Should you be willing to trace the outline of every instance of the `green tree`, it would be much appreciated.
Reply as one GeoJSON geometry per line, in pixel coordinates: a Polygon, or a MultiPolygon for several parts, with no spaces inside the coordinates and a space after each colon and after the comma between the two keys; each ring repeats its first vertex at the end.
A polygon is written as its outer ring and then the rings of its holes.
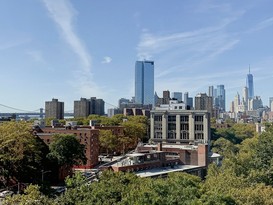
{"type": "Polygon", "coordinates": [[[20,194],[9,197],[8,198],[4,200],[3,205],[13,205],[17,204],[24,205],[57,205],[58,203],[53,199],[51,199],[44,195],[39,191],[39,186],[35,185],[30,185],[25,189],[24,194],[20,195],[20,194]]]}
{"type": "Polygon", "coordinates": [[[33,182],[40,178],[40,167],[43,167],[43,161],[45,157],[47,150],[45,146],[41,140],[37,136],[33,135],[31,127],[28,123],[22,122],[8,122],[0,125],[0,175],[5,178],[4,183],[8,184],[11,178],[20,182],[33,182]],[[28,173],[32,173],[31,175],[28,173]]]}
{"type": "Polygon", "coordinates": [[[76,165],[85,164],[87,159],[86,160],[85,151],[85,145],[81,144],[80,143],[76,138],[74,135],[61,135],[57,134],[53,136],[53,140],[49,147],[50,153],[48,154],[48,158],[57,162],[60,168],[60,173],[64,172],[62,171],[70,172],[73,165],[76,165]]]}
{"type": "Polygon", "coordinates": [[[100,146],[106,150],[106,151],[108,155],[109,151],[112,152],[113,152],[118,149],[117,148],[119,141],[118,136],[114,135],[111,130],[100,130],[99,136],[99,140],[100,146]]]}

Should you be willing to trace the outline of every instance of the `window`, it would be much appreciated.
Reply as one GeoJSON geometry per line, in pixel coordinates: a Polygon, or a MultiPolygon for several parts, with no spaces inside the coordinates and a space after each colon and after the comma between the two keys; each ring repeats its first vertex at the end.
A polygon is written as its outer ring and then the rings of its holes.
{"type": "Polygon", "coordinates": [[[168,122],[176,122],[176,116],[175,115],[172,115],[168,116],[168,122]]]}
{"type": "Polygon", "coordinates": [[[203,124],[195,124],[195,131],[203,131],[203,124]]]}
{"type": "Polygon", "coordinates": [[[188,122],[189,120],[189,116],[180,116],[180,121],[183,122],[188,122]]]}
{"type": "Polygon", "coordinates": [[[195,117],[195,121],[198,122],[203,122],[203,116],[200,116],[196,115],[195,117]]]}

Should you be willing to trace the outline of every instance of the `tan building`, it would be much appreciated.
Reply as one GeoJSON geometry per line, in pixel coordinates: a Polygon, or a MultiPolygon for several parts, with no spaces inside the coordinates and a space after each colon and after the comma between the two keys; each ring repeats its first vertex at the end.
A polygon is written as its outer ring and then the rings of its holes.
{"type": "Polygon", "coordinates": [[[154,142],[172,143],[181,144],[187,144],[196,142],[203,143],[209,143],[210,139],[210,115],[207,111],[193,110],[152,110],[151,113],[150,123],[151,125],[151,141],[154,142]]]}
{"type": "Polygon", "coordinates": [[[64,102],[59,102],[58,99],[54,99],[53,97],[52,101],[46,101],[45,104],[45,118],[62,119],[64,119],[64,102]]]}

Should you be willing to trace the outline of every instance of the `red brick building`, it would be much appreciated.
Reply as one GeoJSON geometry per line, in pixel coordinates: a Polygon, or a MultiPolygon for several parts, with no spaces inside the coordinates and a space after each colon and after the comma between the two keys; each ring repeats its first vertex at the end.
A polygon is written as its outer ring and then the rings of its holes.
{"type": "Polygon", "coordinates": [[[97,129],[91,129],[91,127],[71,127],[67,126],[69,127],[45,127],[37,129],[36,127],[35,131],[37,136],[38,136],[48,145],[52,142],[53,136],[53,135],[58,134],[63,134],[74,135],[80,142],[80,143],[85,145],[85,152],[87,160],[87,162],[85,165],[75,166],[75,168],[79,168],[88,169],[92,168],[98,164],[99,146],[99,130],[97,129]]]}

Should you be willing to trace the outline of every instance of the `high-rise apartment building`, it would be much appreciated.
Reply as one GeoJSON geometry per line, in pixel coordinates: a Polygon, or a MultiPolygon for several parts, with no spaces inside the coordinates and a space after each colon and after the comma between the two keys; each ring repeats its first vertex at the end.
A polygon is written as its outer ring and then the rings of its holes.
{"type": "Polygon", "coordinates": [[[143,60],[145,61],[136,61],[135,68],[135,101],[140,104],[147,105],[151,104],[154,105],[154,63],[153,61],[149,61],[143,60]]]}
{"type": "Polygon", "coordinates": [[[248,97],[249,99],[253,99],[254,97],[254,89],[253,76],[250,72],[250,66],[249,68],[249,74],[247,74],[246,82],[246,86],[248,89],[248,97]]]}
{"type": "Polygon", "coordinates": [[[210,113],[211,117],[212,116],[213,110],[213,101],[211,96],[207,96],[207,94],[205,93],[200,93],[196,95],[195,100],[195,110],[205,110],[210,113]]]}
{"type": "Polygon", "coordinates": [[[82,98],[78,101],[74,101],[74,116],[75,118],[84,117],[88,117],[90,113],[90,102],[89,100],[85,98],[82,98]]]}
{"type": "Polygon", "coordinates": [[[45,104],[45,118],[62,119],[64,119],[64,102],[59,102],[58,99],[54,99],[53,97],[52,101],[46,101],[45,104]]]}
{"type": "Polygon", "coordinates": [[[78,101],[74,101],[74,116],[75,118],[82,117],[87,117],[92,114],[100,115],[104,115],[105,103],[102,99],[98,99],[95,97],[91,97],[90,99],[82,98],[78,101]]]}
{"type": "Polygon", "coordinates": [[[170,92],[168,89],[167,91],[163,91],[163,98],[162,101],[163,99],[163,104],[169,104],[170,96],[170,92]]]}
{"type": "Polygon", "coordinates": [[[182,101],[182,92],[173,92],[172,91],[171,98],[175,99],[179,101],[182,101]]]}
{"type": "Polygon", "coordinates": [[[90,114],[102,115],[106,114],[104,112],[105,107],[105,103],[104,100],[100,99],[98,99],[95,97],[91,97],[90,102],[90,114]]]}

